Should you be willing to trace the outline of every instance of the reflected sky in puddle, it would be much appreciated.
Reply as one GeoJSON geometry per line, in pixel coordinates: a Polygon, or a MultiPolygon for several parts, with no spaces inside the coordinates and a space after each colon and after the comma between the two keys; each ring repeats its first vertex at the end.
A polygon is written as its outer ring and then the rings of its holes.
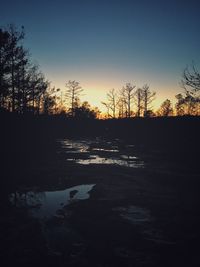
{"type": "Polygon", "coordinates": [[[143,166],[145,164],[141,161],[130,161],[118,159],[111,158],[107,158],[101,157],[97,155],[93,155],[92,157],[91,155],[89,159],[80,159],[74,160],[76,163],[85,165],[94,164],[102,164],[117,165],[122,166],[135,168],[139,168],[143,166]]]}
{"type": "Polygon", "coordinates": [[[98,151],[109,152],[113,153],[111,152],[116,153],[120,151],[116,149],[111,149],[97,148],[93,148],[92,151],[98,151]]]}
{"type": "Polygon", "coordinates": [[[131,147],[133,149],[134,145],[126,145],[126,147],[129,147],[129,151],[124,150],[120,152],[119,146],[116,142],[116,140],[113,142],[102,140],[95,140],[91,141],[91,140],[78,141],[66,139],[60,141],[61,145],[65,152],[68,156],[67,161],[72,162],[79,164],[85,165],[94,164],[101,164],[116,165],[126,167],[136,168],[140,168],[144,167],[144,162],[140,160],[134,155],[134,151],[129,152],[131,147]],[[85,153],[86,157],[81,157],[81,153],[85,153]],[[72,154],[76,154],[76,156],[72,156],[72,154]]]}
{"type": "Polygon", "coordinates": [[[63,148],[67,150],[67,152],[74,153],[78,153],[76,152],[81,153],[88,152],[89,147],[89,143],[91,142],[87,141],[89,142],[83,141],[77,141],[66,139],[62,140],[60,140],[61,146],[63,148]]]}
{"type": "Polygon", "coordinates": [[[96,184],[86,184],[84,185],[80,185],[76,186],[63,190],[53,191],[35,192],[31,191],[21,194],[18,192],[11,194],[10,199],[11,203],[15,204],[17,206],[25,206],[31,208],[31,213],[34,217],[41,218],[49,218],[53,216],[58,215],[58,211],[64,206],[68,205],[76,201],[88,199],[90,197],[89,193],[93,188],[96,184]]]}
{"type": "Polygon", "coordinates": [[[128,160],[136,160],[139,158],[135,156],[124,155],[119,156],[123,159],[128,160]]]}

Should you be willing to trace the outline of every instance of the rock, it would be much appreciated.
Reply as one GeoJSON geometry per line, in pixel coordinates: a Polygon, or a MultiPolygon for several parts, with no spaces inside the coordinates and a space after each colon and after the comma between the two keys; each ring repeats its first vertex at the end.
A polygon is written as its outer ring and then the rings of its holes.
{"type": "Polygon", "coordinates": [[[73,190],[71,191],[70,192],[70,198],[73,198],[74,196],[78,191],[79,190],[73,190]]]}

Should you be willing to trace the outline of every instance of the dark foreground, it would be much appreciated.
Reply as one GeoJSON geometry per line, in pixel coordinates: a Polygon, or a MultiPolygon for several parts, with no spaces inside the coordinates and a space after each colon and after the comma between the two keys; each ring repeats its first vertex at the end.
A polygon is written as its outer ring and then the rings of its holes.
{"type": "Polygon", "coordinates": [[[38,126],[34,129],[27,127],[11,127],[6,123],[8,130],[1,138],[2,169],[1,180],[0,255],[1,266],[78,266],[82,267],[151,266],[200,266],[199,250],[200,230],[199,157],[199,142],[197,138],[199,131],[199,121],[186,123],[176,129],[167,128],[166,123],[161,122],[167,129],[157,129],[157,133],[165,135],[156,139],[151,133],[156,130],[151,127],[145,133],[141,129],[131,130],[123,136],[118,130],[119,138],[115,129],[116,125],[104,125],[105,131],[99,126],[102,133],[100,137],[84,134],[76,131],[76,138],[72,140],[73,131],[71,128],[68,134],[60,130],[60,134],[48,132],[51,127],[42,131],[38,126]],[[49,198],[52,206],[57,201],[60,205],[53,212],[47,213],[49,207],[45,206],[49,198]],[[83,185],[89,185],[89,191],[84,193],[86,197],[80,194],[83,185]],[[66,200],[59,201],[58,196],[62,191],[66,200]],[[177,137],[181,130],[180,138],[177,137]]]}

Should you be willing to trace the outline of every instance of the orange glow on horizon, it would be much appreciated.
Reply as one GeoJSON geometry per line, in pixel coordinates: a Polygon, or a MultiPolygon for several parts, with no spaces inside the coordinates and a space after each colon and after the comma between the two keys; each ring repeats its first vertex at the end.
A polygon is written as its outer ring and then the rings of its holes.
{"type": "MultiPolygon", "coordinates": [[[[92,85],[87,85],[87,87],[83,85],[81,86],[84,90],[81,96],[80,97],[81,102],[86,101],[93,107],[98,107],[99,109],[102,113],[106,113],[106,109],[102,102],[106,102],[107,100],[107,94],[110,89],[115,88],[117,92],[119,88],[119,89],[122,87],[108,87],[107,88],[97,83],[96,87],[92,85]]],[[[178,92],[178,87],[176,91],[170,88],[161,88],[165,90],[156,91],[156,97],[154,101],[152,103],[152,109],[155,111],[159,108],[162,102],[167,99],[170,99],[173,105],[175,104],[175,95],[181,92],[181,87],[179,91],[178,92]]],[[[63,86],[59,88],[61,88],[63,97],[64,98],[65,91],[65,87],[63,86]]],[[[135,106],[133,102],[133,111],[135,108],[135,106]]]]}
{"type": "MultiPolygon", "coordinates": [[[[104,106],[101,102],[106,102],[107,98],[107,94],[109,90],[113,88],[117,91],[130,82],[131,84],[136,85],[136,88],[140,87],[141,88],[144,84],[148,84],[150,86],[150,90],[156,92],[156,98],[152,104],[153,110],[156,111],[164,100],[169,99],[171,100],[173,105],[175,104],[175,95],[182,92],[179,83],[179,79],[174,81],[170,81],[165,77],[157,77],[150,75],[136,73],[133,75],[129,73],[128,74],[117,71],[115,72],[110,70],[98,72],[94,70],[90,72],[87,70],[81,72],[79,71],[67,70],[68,76],[64,75],[64,71],[59,73],[52,71],[48,71],[47,76],[51,77],[52,84],[61,89],[63,97],[64,99],[65,89],[65,85],[68,80],[74,80],[78,81],[84,90],[80,98],[81,102],[86,101],[93,107],[98,107],[102,113],[106,113],[106,110],[104,106]],[[147,76],[147,79],[143,78],[147,76]],[[135,79],[132,78],[134,75],[135,79]]],[[[135,105],[133,103],[133,110],[135,109],[135,105]]]]}

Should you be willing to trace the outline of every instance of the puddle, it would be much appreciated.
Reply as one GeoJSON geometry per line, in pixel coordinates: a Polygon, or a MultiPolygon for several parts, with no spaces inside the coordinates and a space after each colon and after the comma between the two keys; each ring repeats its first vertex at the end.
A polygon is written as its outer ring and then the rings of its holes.
{"type": "Polygon", "coordinates": [[[66,150],[66,152],[75,153],[83,153],[88,152],[89,147],[89,143],[91,142],[87,141],[89,142],[83,141],[75,141],[67,139],[65,139],[60,141],[61,145],[62,148],[66,150]]]}
{"type": "MultiPolygon", "coordinates": [[[[75,141],[73,140],[65,139],[60,141],[62,147],[67,155],[67,161],[83,165],[98,164],[118,165],[119,166],[135,168],[144,168],[144,162],[134,155],[130,150],[121,151],[115,141],[114,143],[109,141],[105,143],[105,140],[92,140],[94,141],[88,140],[75,141]],[[84,152],[84,158],[82,157],[84,152]]],[[[129,148],[135,146],[130,144],[129,148]]]]}
{"type": "Polygon", "coordinates": [[[63,207],[75,201],[84,200],[90,197],[89,193],[93,188],[96,184],[87,184],[85,185],[80,185],[69,188],[64,190],[54,191],[36,192],[30,191],[22,194],[18,192],[11,194],[10,201],[17,206],[24,206],[30,208],[30,211],[33,216],[39,218],[49,218],[59,214],[59,210],[63,207]]]}
{"type": "MultiPolygon", "coordinates": [[[[126,160],[110,158],[101,157],[97,155],[92,155],[94,156],[91,156],[87,159],[78,159],[73,161],[79,164],[85,165],[94,164],[101,164],[116,165],[120,166],[136,168],[140,168],[144,166],[144,163],[141,161],[135,160],[126,160]]],[[[67,160],[71,160],[73,159],[69,159],[67,160]]]]}
{"type": "Polygon", "coordinates": [[[120,151],[117,149],[111,149],[97,148],[93,148],[92,151],[99,151],[106,152],[117,153],[120,151]]]}
{"type": "Polygon", "coordinates": [[[124,155],[119,156],[123,159],[130,160],[136,160],[139,158],[135,156],[124,155]]]}

